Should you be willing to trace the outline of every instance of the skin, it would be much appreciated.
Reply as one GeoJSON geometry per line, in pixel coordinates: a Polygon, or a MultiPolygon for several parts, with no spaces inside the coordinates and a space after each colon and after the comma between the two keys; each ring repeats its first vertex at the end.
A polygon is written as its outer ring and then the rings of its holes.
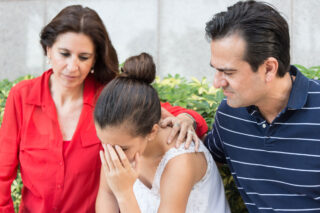
{"type": "Polygon", "coordinates": [[[71,140],[72,137],[77,125],[81,112],[83,104],[83,89],[84,81],[94,64],[95,58],[95,48],[91,39],[84,34],[71,32],[66,32],[58,36],[52,47],[47,47],[47,55],[50,60],[51,66],[52,64],[53,73],[50,77],[50,82],[49,82],[51,94],[56,107],[59,123],[63,138],[63,140],[71,140]]]}
{"type": "MultiPolygon", "coordinates": [[[[90,38],[83,33],[66,32],[58,36],[52,47],[47,47],[47,55],[52,66],[53,72],[50,78],[50,91],[56,107],[60,126],[64,141],[65,140],[71,140],[79,119],[81,113],[83,102],[83,87],[85,79],[94,65],[95,61],[95,48],[94,44],[90,38]]],[[[185,140],[187,149],[193,140],[197,145],[196,150],[199,145],[198,139],[193,128],[193,120],[184,114],[180,114],[176,118],[164,109],[162,109],[164,118],[163,127],[170,125],[179,124],[179,126],[175,125],[168,139],[171,143],[176,134],[180,134],[176,145],[180,145],[185,140]]]]}
{"type": "Polygon", "coordinates": [[[194,121],[188,116],[184,113],[182,113],[175,117],[169,112],[166,109],[162,108],[161,110],[161,114],[162,120],[160,123],[161,127],[166,128],[164,127],[171,126],[172,130],[167,140],[168,144],[170,144],[173,140],[176,135],[179,134],[179,135],[176,141],[176,147],[179,147],[181,143],[185,142],[185,148],[188,149],[192,141],[196,144],[195,149],[197,152],[199,147],[200,142],[198,137],[197,136],[193,127],[193,123],[194,121]]]}
{"type": "MultiPolygon", "coordinates": [[[[126,125],[122,125],[114,127],[107,127],[102,129],[96,124],[97,135],[103,143],[104,151],[100,153],[102,165],[99,190],[96,202],[96,212],[119,212],[119,209],[122,213],[129,212],[140,212],[133,190],[133,186],[137,178],[147,187],[151,188],[156,170],[159,163],[166,151],[175,145],[174,143],[170,144],[164,143],[172,128],[162,128],[157,124],[154,125],[151,132],[145,136],[133,136],[129,133],[126,125]]],[[[181,155],[170,160],[163,172],[160,182],[160,194],[161,200],[158,212],[185,212],[188,199],[191,190],[195,183],[199,181],[204,175],[206,171],[206,161],[203,153],[192,153],[181,155]]]]}
{"type": "Polygon", "coordinates": [[[274,119],[288,103],[290,92],[292,87],[292,83],[290,78],[290,74],[286,73],[284,77],[280,78],[277,74],[278,68],[278,60],[272,57],[267,58],[258,68],[257,72],[253,72],[249,63],[243,59],[246,49],[246,43],[240,35],[235,34],[222,38],[211,41],[211,66],[216,70],[213,84],[215,88],[222,88],[223,92],[227,99],[227,104],[231,107],[246,107],[252,105],[254,105],[258,107],[261,113],[270,124],[274,119]]]}

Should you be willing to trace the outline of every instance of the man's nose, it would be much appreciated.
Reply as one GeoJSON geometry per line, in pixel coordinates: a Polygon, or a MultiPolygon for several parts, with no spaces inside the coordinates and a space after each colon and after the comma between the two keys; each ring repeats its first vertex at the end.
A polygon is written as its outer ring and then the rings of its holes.
{"type": "Polygon", "coordinates": [[[216,88],[222,88],[227,86],[227,82],[225,78],[224,73],[219,71],[216,71],[214,77],[213,82],[213,86],[216,88]]]}

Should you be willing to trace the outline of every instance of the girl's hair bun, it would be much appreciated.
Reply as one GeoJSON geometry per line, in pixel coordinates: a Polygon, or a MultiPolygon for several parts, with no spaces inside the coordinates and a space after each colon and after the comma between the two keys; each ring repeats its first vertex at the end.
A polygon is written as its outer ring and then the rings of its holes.
{"type": "Polygon", "coordinates": [[[122,72],[121,71],[120,77],[124,77],[137,80],[145,83],[150,84],[154,81],[156,72],[155,64],[153,60],[152,56],[147,53],[141,53],[140,55],[129,57],[124,63],[123,67],[121,68],[122,72]]]}

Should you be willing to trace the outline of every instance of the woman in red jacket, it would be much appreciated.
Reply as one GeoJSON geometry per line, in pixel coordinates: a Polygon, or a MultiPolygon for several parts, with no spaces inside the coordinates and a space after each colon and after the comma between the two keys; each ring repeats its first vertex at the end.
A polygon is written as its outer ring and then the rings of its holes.
{"type": "MultiPolygon", "coordinates": [[[[15,178],[19,165],[23,184],[20,212],[94,212],[94,206],[99,184],[99,177],[101,165],[99,155],[101,144],[96,135],[93,119],[93,111],[96,100],[102,88],[118,74],[118,60],[117,55],[102,21],[94,10],[77,5],[66,7],[41,31],[41,44],[48,58],[52,68],[35,79],[23,81],[13,87],[7,100],[3,121],[0,131],[0,212],[14,212],[10,191],[12,182],[15,178]]],[[[193,118],[197,121],[197,131],[200,135],[206,132],[206,123],[196,112],[164,104],[165,109],[178,117],[168,117],[163,124],[172,124],[175,128],[174,134],[180,130],[182,140],[187,135],[191,140],[193,128],[193,118]]]]}

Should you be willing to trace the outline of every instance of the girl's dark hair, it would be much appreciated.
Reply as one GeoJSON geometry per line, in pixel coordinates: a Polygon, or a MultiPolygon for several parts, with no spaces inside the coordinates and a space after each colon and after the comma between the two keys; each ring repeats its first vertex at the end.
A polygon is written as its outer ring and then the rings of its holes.
{"type": "Polygon", "coordinates": [[[98,14],[93,10],[87,7],[83,7],[80,5],[73,5],[65,8],[57,14],[57,16],[52,19],[52,21],[43,28],[40,35],[40,42],[44,51],[45,55],[47,54],[47,47],[52,47],[56,40],[58,36],[64,33],[69,32],[82,33],[86,35],[91,39],[94,44],[95,48],[95,55],[94,74],[88,74],[93,75],[96,80],[101,83],[105,84],[111,80],[117,75],[118,71],[118,59],[117,54],[109,38],[108,34],[104,25],[98,14]]]}
{"type": "Polygon", "coordinates": [[[94,116],[95,121],[102,129],[108,126],[118,126],[124,124],[132,136],[145,136],[151,132],[153,125],[159,122],[161,115],[161,109],[159,97],[155,89],[150,85],[155,78],[155,73],[156,71],[152,56],[146,53],[142,53],[139,55],[131,57],[126,60],[122,69],[122,73],[105,87],[101,93],[95,107],[94,116]]]}

